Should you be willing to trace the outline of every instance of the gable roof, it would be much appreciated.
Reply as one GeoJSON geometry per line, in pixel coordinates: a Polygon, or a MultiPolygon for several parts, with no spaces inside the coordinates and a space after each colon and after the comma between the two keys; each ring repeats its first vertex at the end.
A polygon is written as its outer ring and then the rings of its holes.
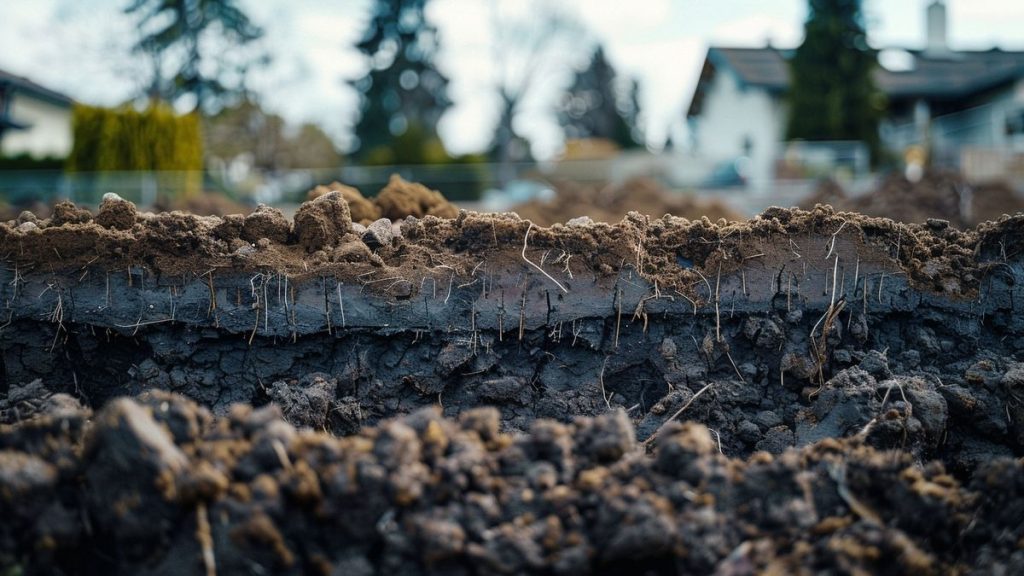
{"type": "Polygon", "coordinates": [[[74,102],[71,98],[61,93],[42,86],[27,78],[13,74],[4,70],[0,69],[0,90],[10,90],[23,93],[30,94],[38,98],[60,106],[66,106],[70,107],[74,102]]]}
{"type": "MultiPolygon", "coordinates": [[[[965,97],[1024,77],[1024,51],[1006,51],[995,49],[984,51],[951,51],[937,57],[920,50],[907,50],[913,59],[913,67],[906,71],[891,71],[879,66],[874,73],[876,85],[892,99],[907,98],[923,98],[931,100],[951,100],[965,97]]],[[[794,51],[769,47],[757,48],[713,47],[709,49],[687,116],[700,115],[704,91],[717,70],[730,70],[742,85],[761,88],[773,93],[781,94],[788,88],[790,80],[787,60],[794,51]]]]}

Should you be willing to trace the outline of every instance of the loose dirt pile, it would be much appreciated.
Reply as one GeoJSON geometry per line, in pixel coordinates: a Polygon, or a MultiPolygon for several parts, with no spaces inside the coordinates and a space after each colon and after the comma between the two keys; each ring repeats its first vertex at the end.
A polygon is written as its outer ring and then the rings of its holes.
{"type": "Polygon", "coordinates": [[[1024,565],[1024,308],[1024,215],[963,230],[935,220],[919,226],[820,208],[811,211],[771,209],[753,220],[732,223],[630,214],[615,224],[584,222],[540,228],[514,214],[428,215],[360,224],[344,190],[333,190],[300,207],[292,221],[271,207],[226,217],[139,213],[132,204],[108,195],[96,214],[60,203],[49,218],[26,215],[0,227],[0,510],[0,568],[28,573],[236,572],[354,574],[786,572],[1018,572],[1024,565]]]}
{"type": "Polygon", "coordinates": [[[399,176],[393,175],[388,184],[375,197],[368,199],[363,196],[358,189],[337,182],[324,186],[318,186],[307,194],[307,200],[313,200],[332,191],[339,191],[350,207],[353,221],[367,225],[383,217],[396,220],[411,216],[419,218],[429,215],[445,218],[455,218],[458,214],[458,208],[446,200],[443,195],[420,184],[407,182],[399,176]]]}
{"type": "Polygon", "coordinates": [[[822,181],[812,195],[801,203],[801,207],[809,209],[818,204],[828,204],[838,210],[851,211],[873,216],[885,217],[908,223],[924,223],[929,219],[943,219],[960,228],[970,227],[986,221],[997,220],[1000,216],[1024,211],[1024,196],[1004,182],[970,185],[957,173],[940,170],[930,170],[919,182],[911,182],[901,174],[892,174],[885,178],[876,190],[862,196],[850,197],[836,182],[829,180],[822,181]]]}
{"type": "Polygon", "coordinates": [[[598,186],[567,182],[556,184],[556,196],[548,201],[534,200],[511,208],[520,216],[542,226],[564,223],[578,217],[590,217],[593,221],[613,223],[620,221],[631,211],[653,216],[670,215],[696,220],[706,217],[713,222],[723,218],[728,221],[739,221],[745,219],[724,204],[716,200],[701,199],[688,195],[670,192],[654,180],[646,178],[634,178],[623,183],[603,186],[598,186]]]}
{"type": "Polygon", "coordinates": [[[701,424],[670,424],[662,430],[649,455],[637,445],[629,417],[621,410],[566,425],[539,420],[523,435],[504,434],[495,409],[470,409],[453,422],[428,409],[345,438],[292,428],[276,409],[236,406],[220,419],[180,396],[149,391],[135,400],[114,400],[94,416],[69,397],[50,397],[34,418],[0,430],[0,563],[33,573],[104,573],[447,574],[794,573],[802,571],[849,573],[1014,573],[1024,566],[1019,538],[1024,507],[1024,467],[1019,460],[1000,458],[983,463],[970,481],[960,482],[935,463],[920,467],[908,453],[877,451],[858,438],[825,441],[775,457],[762,452],[746,460],[721,455],[713,432],[701,424]]]}

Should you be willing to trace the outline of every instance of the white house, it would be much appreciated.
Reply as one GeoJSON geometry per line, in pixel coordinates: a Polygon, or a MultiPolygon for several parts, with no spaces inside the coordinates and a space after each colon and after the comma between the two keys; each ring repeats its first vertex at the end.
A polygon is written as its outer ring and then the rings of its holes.
{"type": "MultiPolygon", "coordinates": [[[[888,115],[879,129],[884,146],[897,153],[912,145],[924,145],[944,162],[959,163],[965,150],[983,149],[1024,152],[1024,52],[995,49],[984,51],[953,51],[946,44],[946,6],[941,0],[934,0],[927,8],[927,41],[924,49],[881,49],[874,78],[877,86],[888,96],[888,115]]],[[[788,61],[794,51],[772,47],[742,48],[711,46],[708,52],[687,113],[693,147],[700,155],[711,159],[750,158],[750,181],[761,184],[773,178],[786,148],[785,129],[788,112],[784,96],[790,83],[788,61]]]]}
{"type": "Polygon", "coordinates": [[[72,100],[67,96],[39,85],[28,79],[0,70],[0,154],[7,156],[26,154],[36,157],[66,157],[72,149],[72,100]]]}

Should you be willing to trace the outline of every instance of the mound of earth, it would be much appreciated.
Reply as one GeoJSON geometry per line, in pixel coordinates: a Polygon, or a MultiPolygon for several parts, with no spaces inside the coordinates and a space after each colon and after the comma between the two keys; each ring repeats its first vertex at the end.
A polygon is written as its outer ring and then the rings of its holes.
{"type": "Polygon", "coordinates": [[[353,221],[367,225],[383,217],[396,220],[411,216],[419,218],[429,215],[444,218],[455,218],[458,214],[458,208],[446,200],[443,195],[420,184],[407,182],[398,175],[393,175],[388,184],[375,197],[367,199],[357,189],[337,182],[315,188],[307,194],[307,199],[311,200],[333,191],[339,191],[350,207],[353,221]]]}
{"type": "Polygon", "coordinates": [[[801,203],[801,207],[809,209],[818,204],[829,204],[838,210],[853,211],[872,216],[885,217],[908,223],[924,223],[929,219],[943,219],[960,228],[970,227],[983,222],[995,220],[1005,214],[1013,214],[1024,210],[1024,196],[1005,182],[994,182],[971,185],[955,172],[940,170],[929,170],[918,182],[911,182],[901,174],[895,173],[886,177],[877,189],[861,196],[850,196],[835,181],[823,180],[811,195],[801,203]]]}
{"type": "Polygon", "coordinates": [[[745,219],[719,200],[701,199],[688,195],[670,192],[655,180],[647,178],[635,178],[622,183],[600,186],[566,182],[556,184],[554,198],[547,200],[532,200],[511,209],[522,217],[542,226],[564,223],[576,217],[587,217],[596,222],[617,222],[633,211],[653,216],[670,215],[696,220],[706,217],[711,220],[739,221],[745,219]]]}

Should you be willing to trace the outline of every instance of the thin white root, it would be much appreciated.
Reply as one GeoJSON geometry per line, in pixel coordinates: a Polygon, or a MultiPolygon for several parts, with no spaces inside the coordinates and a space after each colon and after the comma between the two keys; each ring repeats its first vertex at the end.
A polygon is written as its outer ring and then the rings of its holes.
{"type": "Polygon", "coordinates": [[[521,255],[526,262],[539,271],[546,277],[556,284],[563,292],[568,293],[569,290],[537,264],[528,259],[526,255],[526,251],[528,246],[528,238],[534,224],[531,222],[524,237],[524,242],[521,255]]]}
{"type": "Polygon", "coordinates": [[[601,390],[602,396],[604,400],[609,411],[611,410],[610,397],[606,393],[604,382],[604,374],[607,363],[607,357],[606,357],[602,366],[601,370],[599,374],[599,382],[601,390]]]}
{"type": "Polygon", "coordinates": [[[212,534],[205,502],[201,502],[197,504],[197,523],[196,538],[200,545],[206,576],[216,576],[217,572],[213,544],[212,534]]]}
{"type": "Polygon", "coordinates": [[[667,425],[681,415],[685,410],[689,408],[691,404],[705,392],[713,386],[714,382],[712,382],[703,387],[696,393],[678,410],[673,414],[649,437],[642,443],[646,448],[661,432],[667,425]]]}

